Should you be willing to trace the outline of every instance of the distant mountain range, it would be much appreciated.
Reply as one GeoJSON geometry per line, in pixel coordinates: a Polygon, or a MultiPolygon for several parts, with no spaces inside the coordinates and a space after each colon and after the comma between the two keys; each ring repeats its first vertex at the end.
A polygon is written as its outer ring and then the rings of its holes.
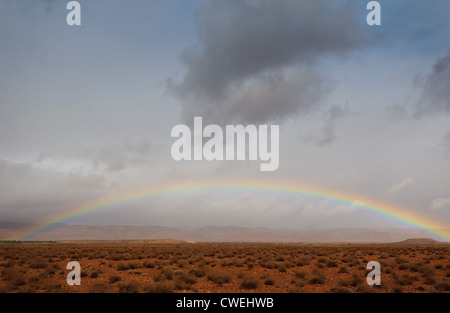
{"type": "MultiPolygon", "coordinates": [[[[388,242],[400,242],[412,238],[421,238],[426,237],[431,239],[440,240],[436,237],[417,229],[400,229],[350,228],[312,231],[292,230],[278,230],[262,227],[255,228],[228,226],[208,226],[191,230],[177,228],[153,226],[124,226],[120,225],[106,226],[92,226],[59,224],[48,230],[39,233],[27,240],[42,241],[87,240],[156,240],[167,239],[200,242],[375,242],[383,243],[388,242]]],[[[26,229],[31,225],[17,224],[8,224],[2,223],[0,227],[0,240],[8,240],[20,236],[22,229],[26,229]]]]}

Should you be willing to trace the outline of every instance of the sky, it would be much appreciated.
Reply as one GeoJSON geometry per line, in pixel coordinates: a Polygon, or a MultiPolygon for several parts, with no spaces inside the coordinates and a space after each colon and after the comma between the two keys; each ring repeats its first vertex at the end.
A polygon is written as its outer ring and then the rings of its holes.
{"type": "MultiPolygon", "coordinates": [[[[40,223],[86,202],[151,186],[227,180],[282,181],[358,195],[357,201],[374,200],[401,207],[450,227],[450,22],[450,3],[446,0],[411,0],[381,1],[381,26],[367,26],[367,1],[291,0],[191,1],[175,0],[113,0],[81,1],[81,26],[67,26],[67,0],[0,0],[0,222],[40,223]],[[201,116],[205,125],[280,125],[280,161],[277,171],[260,172],[259,161],[175,161],[170,154],[172,144],[171,129],[178,124],[192,125],[194,116],[201,116]]],[[[368,214],[354,207],[275,192],[255,192],[243,189],[179,193],[128,202],[69,220],[72,224],[101,225],[152,225],[189,228],[210,225],[226,225],[291,229],[315,229],[375,227],[384,228],[401,227],[398,223],[368,214]]]]}

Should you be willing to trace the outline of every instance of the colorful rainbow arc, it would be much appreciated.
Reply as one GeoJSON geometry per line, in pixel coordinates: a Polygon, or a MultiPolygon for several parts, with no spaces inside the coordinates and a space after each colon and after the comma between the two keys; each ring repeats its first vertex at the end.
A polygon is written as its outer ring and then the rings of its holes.
{"type": "Polygon", "coordinates": [[[379,215],[390,220],[396,221],[414,228],[423,230],[430,234],[435,235],[445,241],[450,241],[450,230],[444,226],[416,214],[408,212],[403,209],[372,200],[363,202],[359,201],[357,196],[332,190],[321,189],[308,186],[302,186],[298,184],[289,182],[257,181],[222,181],[218,182],[212,181],[195,182],[164,186],[153,187],[95,200],[70,209],[41,223],[37,226],[25,230],[20,237],[14,239],[17,240],[25,240],[32,237],[38,233],[46,230],[58,223],[62,223],[79,216],[116,205],[125,203],[129,201],[175,193],[199,191],[228,190],[246,190],[268,192],[277,192],[291,194],[316,199],[326,200],[344,205],[350,205],[356,208],[379,215]]]}

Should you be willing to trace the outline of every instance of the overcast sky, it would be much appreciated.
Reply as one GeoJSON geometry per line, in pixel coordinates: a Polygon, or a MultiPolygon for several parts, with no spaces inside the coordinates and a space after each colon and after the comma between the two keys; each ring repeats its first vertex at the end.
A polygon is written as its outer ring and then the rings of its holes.
{"type": "MultiPolygon", "coordinates": [[[[66,23],[66,0],[0,0],[0,222],[39,222],[87,201],[147,186],[209,180],[266,180],[294,182],[347,192],[406,208],[450,227],[450,19],[450,2],[446,0],[411,0],[381,1],[382,26],[367,26],[367,1],[295,0],[260,1],[110,0],[81,1],[82,25],[70,27],[66,23]],[[173,161],[170,152],[174,140],[170,135],[172,127],[180,123],[192,124],[194,116],[202,116],[205,124],[280,124],[280,163],[277,172],[260,172],[259,161],[173,161]]],[[[315,229],[350,227],[396,227],[400,225],[339,204],[286,195],[239,190],[174,194],[127,203],[71,220],[73,224],[115,224],[190,227],[209,225],[265,226],[274,228],[315,229]]]]}

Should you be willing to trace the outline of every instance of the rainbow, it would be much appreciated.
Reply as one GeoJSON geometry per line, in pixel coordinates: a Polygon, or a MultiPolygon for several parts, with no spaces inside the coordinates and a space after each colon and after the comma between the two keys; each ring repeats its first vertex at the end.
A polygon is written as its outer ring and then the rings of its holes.
{"type": "Polygon", "coordinates": [[[18,238],[13,238],[16,240],[26,240],[41,232],[49,229],[56,224],[66,222],[76,217],[132,201],[160,196],[185,192],[224,190],[242,190],[266,192],[275,192],[334,202],[339,204],[352,206],[359,209],[408,226],[419,229],[436,236],[445,241],[450,241],[450,230],[446,227],[417,214],[409,212],[405,209],[377,201],[371,200],[358,200],[362,197],[347,193],[309,186],[303,186],[299,184],[291,182],[269,181],[205,181],[203,182],[189,182],[172,185],[155,186],[112,196],[100,198],[63,211],[57,215],[43,221],[36,226],[24,230],[18,238]]]}

